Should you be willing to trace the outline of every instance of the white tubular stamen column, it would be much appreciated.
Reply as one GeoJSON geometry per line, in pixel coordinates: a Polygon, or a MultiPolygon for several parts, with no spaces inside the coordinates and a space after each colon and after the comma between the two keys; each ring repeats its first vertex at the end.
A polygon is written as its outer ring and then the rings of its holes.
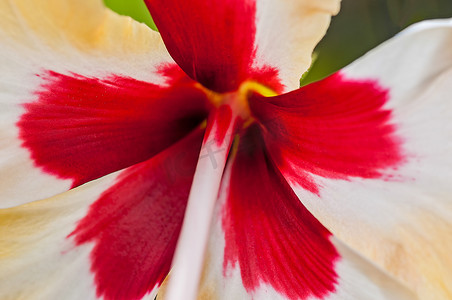
{"type": "Polygon", "coordinates": [[[208,240],[209,232],[212,216],[228,154],[232,143],[234,132],[235,117],[230,118],[229,124],[224,124],[224,109],[230,109],[227,105],[217,109],[214,118],[210,119],[207,125],[210,129],[204,138],[191,189],[186,210],[183,224],[173,261],[173,266],[169,280],[167,292],[165,299],[172,300],[193,300],[197,297],[199,282],[202,271],[204,260],[204,256],[208,240]],[[219,136],[224,137],[220,142],[217,138],[219,136]]]}

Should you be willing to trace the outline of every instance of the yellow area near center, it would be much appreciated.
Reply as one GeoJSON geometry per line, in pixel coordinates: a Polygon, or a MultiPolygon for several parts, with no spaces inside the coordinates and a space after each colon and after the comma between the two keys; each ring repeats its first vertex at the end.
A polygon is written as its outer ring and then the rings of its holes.
{"type": "Polygon", "coordinates": [[[209,100],[213,105],[213,106],[218,107],[222,105],[229,105],[234,112],[238,115],[242,117],[245,122],[245,127],[254,121],[253,117],[252,117],[249,105],[248,100],[251,94],[256,93],[261,95],[265,97],[271,97],[279,95],[275,91],[268,87],[258,82],[254,81],[244,81],[236,91],[225,93],[218,93],[208,89],[199,84],[198,88],[202,89],[206,93],[209,100]]]}
{"type": "Polygon", "coordinates": [[[251,92],[255,92],[263,96],[267,97],[271,97],[279,95],[276,92],[270,88],[255,81],[246,81],[240,85],[239,89],[239,93],[247,95],[251,92]]]}

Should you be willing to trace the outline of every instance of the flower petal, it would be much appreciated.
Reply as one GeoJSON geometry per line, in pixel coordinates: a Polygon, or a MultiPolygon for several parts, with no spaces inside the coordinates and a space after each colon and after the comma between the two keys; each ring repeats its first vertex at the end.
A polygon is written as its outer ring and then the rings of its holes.
{"type": "MultiPolygon", "coordinates": [[[[333,234],[415,290],[421,299],[450,299],[452,295],[452,262],[450,255],[452,248],[452,188],[450,182],[452,175],[452,107],[449,94],[452,81],[452,20],[423,22],[410,28],[366,55],[340,72],[345,80],[338,85],[325,85],[321,95],[328,95],[329,101],[336,103],[329,113],[334,121],[316,129],[319,136],[331,138],[317,141],[319,156],[326,155],[331,163],[330,170],[339,165],[351,166],[343,172],[323,172],[311,167],[312,163],[296,164],[293,171],[308,175],[318,190],[314,194],[281,163],[280,168],[287,177],[303,203],[333,234]],[[378,85],[380,93],[386,95],[381,105],[375,107],[374,92],[359,92],[354,94],[353,107],[347,96],[347,84],[351,82],[378,85]],[[344,150],[355,155],[342,156],[344,150]],[[368,172],[354,172],[361,167],[368,172]],[[336,152],[322,151],[332,149],[335,144],[336,152]]],[[[300,117],[307,122],[316,121],[315,115],[310,117],[300,117]]],[[[297,158],[304,161],[304,154],[300,151],[297,158]]],[[[289,163],[294,161],[295,155],[287,156],[289,163]]],[[[306,143],[300,143],[300,149],[304,149],[306,143]]],[[[276,122],[285,128],[286,123],[282,122],[276,122]]]]}
{"type": "Polygon", "coordinates": [[[250,106],[265,132],[265,141],[278,166],[287,177],[312,193],[319,194],[321,188],[312,175],[338,179],[347,179],[352,177],[373,178],[381,178],[381,169],[398,167],[404,160],[400,147],[400,139],[395,132],[396,128],[391,123],[391,111],[384,107],[390,93],[373,80],[351,80],[339,72],[328,78],[283,95],[268,99],[260,96],[253,97],[250,106]]]}
{"type": "Polygon", "coordinates": [[[178,237],[204,131],[198,129],[176,144],[149,160],[118,173],[112,174],[50,199],[0,211],[0,299],[15,299],[23,297],[37,299],[90,299],[94,298],[111,299],[153,299],[159,286],[168,273],[178,237]]]}
{"type": "Polygon", "coordinates": [[[236,90],[243,80],[254,79],[280,90],[279,84],[280,79],[286,90],[298,88],[300,75],[310,66],[312,50],[327,30],[331,15],[337,13],[339,6],[339,0],[312,1],[308,0],[249,0],[179,1],[145,0],[147,5],[171,55],[185,72],[208,88],[221,92],[236,90]]]}
{"type": "Polygon", "coordinates": [[[246,135],[241,137],[237,152],[227,170],[222,187],[217,217],[212,228],[212,237],[200,294],[200,299],[399,299],[414,299],[406,289],[369,263],[351,251],[327,231],[308,211],[300,202],[267,154],[262,141],[255,129],[251,128],[246,135]]]}
{"type": "Polygon", "coordinates": [[[101,1],[43,1],[33,5],[28,1],[10,1],[0,0],[0,57],[2,57],[0,87],[0,206],[5,207],[45,198],[88,181],[148,159],[186,134],[200,122],[205,115],[204,93],[194,87],[194,83],[179,69],[167,54],[159,35],[127,18],[116,16],[103,7],[101,1]]]}
{"type": "Polygon", "coordinates": [[[21,206],[0,210],[0,299],[67,299],[72,300],[96,298],[95,286],[90,271],[90,259],[91,245],[75,248],[72,240],[66,238],[74,228],[76,222],[85,215],[90,203],[94,202],[100,195],[114,183],[117,174],[113,174],[50,199],[35,202],[21,206]]]}

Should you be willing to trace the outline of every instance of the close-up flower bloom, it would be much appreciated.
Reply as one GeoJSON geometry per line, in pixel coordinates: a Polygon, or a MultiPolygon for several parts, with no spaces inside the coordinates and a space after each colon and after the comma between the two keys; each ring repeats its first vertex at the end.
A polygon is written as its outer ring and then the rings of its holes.
{"type": "Polygon", "coordinates": [[[331,17],[339,12],[340,0],[144,0],[159,32],[107,9],[101,0],[0,0],[0,299],[239,299],[452,299],[452,104],[450,93],[452,82],[452,20],[428,20],[411,26],[341,70],[324,79],[300,88],[300,76],[309,69],[314,48],[327,31],[331,17]]]}

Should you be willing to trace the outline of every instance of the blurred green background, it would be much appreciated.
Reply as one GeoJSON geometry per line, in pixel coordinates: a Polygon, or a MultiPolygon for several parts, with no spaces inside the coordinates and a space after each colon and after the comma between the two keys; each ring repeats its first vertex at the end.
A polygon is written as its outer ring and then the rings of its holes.
{"type": "MultiPolygon", "coordinates": [[[[341,11],[333,20],[326,36],[316,48],[316,59],[308,72],[301,81],[302,85],[322,78],[343,67],[408,26],[416,22],[427,19],[452,17],[452,0],[342,0],[341,11]]],[[[105,4],[117,13],[130,16],[156,30],[154,23],[142,0],[104,0],[105,4]]]]}

